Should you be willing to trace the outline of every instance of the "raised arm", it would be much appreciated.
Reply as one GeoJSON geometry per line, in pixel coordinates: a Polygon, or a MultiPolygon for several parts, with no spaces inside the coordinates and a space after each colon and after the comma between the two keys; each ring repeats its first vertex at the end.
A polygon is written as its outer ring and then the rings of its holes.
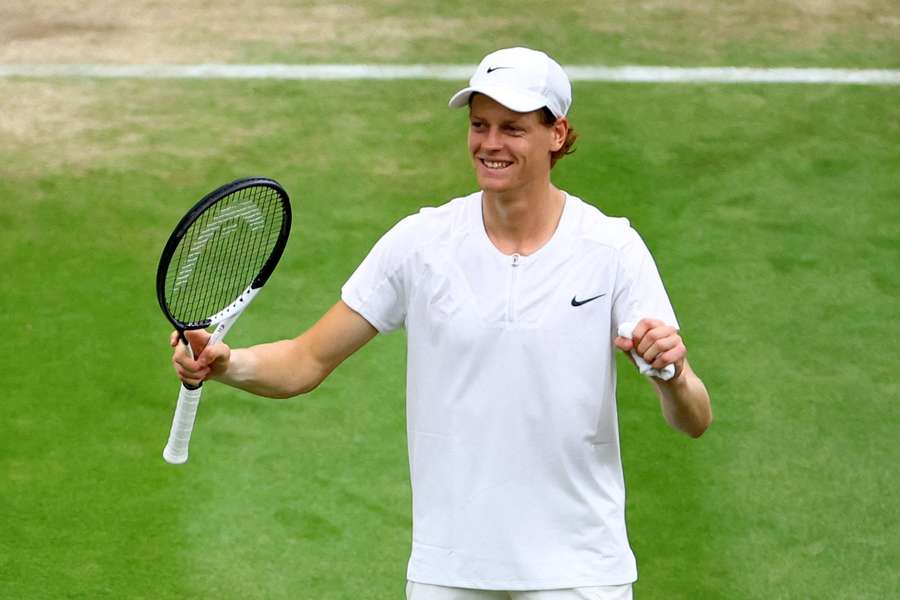
{"type": "Polygon", "coordinates": [[[177,373],[184,382],[194,384],[209,378],[258,395],[275,398],[287,398],[313,390],[344,360],[370,340],[377,334],[377,330],[359,314],[351,309],[342,301],[338,301],[314,326],[296,338],[257,345],[247,348],[233,350],[223,343],[208,347],[204,347],[210,335],[204,331],[186,332],[195,352],[202,350],[193,361],[174,335],[171,342],[175,349],[173,361],[177,373]]]}
{"type": "Polygon", "coordinates": [[[675,364],[675,376],[667,382],[651,377],[654,388],[659,398],[662,412],[667,422],[674,428],[694,438],[700,437],[711,424],[712,414],[710,398],[703,382],[692,370],[686,358],[687,350],[677,330],[656,319],[642,319],[635,328],[631,338],[615,337],[615,345],[630,357],[629,353],[633,348],[654,368],[661,369],[670,364],[675,364]]]}

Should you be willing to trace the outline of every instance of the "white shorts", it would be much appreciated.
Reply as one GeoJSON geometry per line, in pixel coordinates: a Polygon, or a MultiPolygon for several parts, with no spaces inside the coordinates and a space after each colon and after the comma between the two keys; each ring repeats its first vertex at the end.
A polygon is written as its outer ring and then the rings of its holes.
{"type": "Polygon", "coordinates": [[[440,586],[408,581],[406,588],[406,600],[632,600],[632,584],[564,589],[525,591],[498,591],[448,587],[440,586]]]}

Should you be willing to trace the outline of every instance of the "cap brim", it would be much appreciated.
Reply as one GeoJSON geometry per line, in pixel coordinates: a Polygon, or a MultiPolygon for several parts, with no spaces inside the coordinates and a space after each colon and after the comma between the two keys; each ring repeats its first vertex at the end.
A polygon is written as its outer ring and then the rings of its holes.
{"type": "Polygon", "coordinates": [[[472,94],[479,93],[486,95],[512,111],[524,113],[534,111],[546,106],[546,102],[543,96],[499,86],[471,86],[463,89],[452,96],[448,104],[449,108],[459,108],[467,105],[472,94]]]}

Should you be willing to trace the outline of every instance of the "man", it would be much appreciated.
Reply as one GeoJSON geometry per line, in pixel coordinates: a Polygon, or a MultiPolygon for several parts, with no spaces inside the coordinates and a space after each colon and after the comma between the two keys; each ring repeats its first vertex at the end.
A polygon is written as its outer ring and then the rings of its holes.
{"type": "Polygon", "coordinates": [[[296,338],[232,351],[224,343],[204,348],[208,333],[192,332],[191,343],[203,351],[192,361],[173,338],[175,370],[189,384],[209,378],[264,396],[287,397],[313,390],[338,364],[380,332],[406,327],[408,340],[407,415],[413,506],[413,537],[406,595],[413,600],[490,599],[544,600],[630,598],[636,570],[624,523],[624,487],[619,450],[615,396],[615,348],[635,353],[658,371],[673,365],[674,377],[651,380],[668,423],[691,436],[699,436],[711,422],[710,401],[702,382],[690,368],[674,314],[650,253],[626,219],[610,218],[550,183],[551,166],[568,151],[575,136],[565,116],[571,103],[571,86],[561,67],[544,53],[515,47],[487,55],[466,88],[454,95],[449,105],[470,108],[469,149],[480,191],[403,219],[380,240],[342,289],[342,298],[311,329],[296,338]],[[637,323],[629,337],[616,337],[616,330],[637,323]]]}

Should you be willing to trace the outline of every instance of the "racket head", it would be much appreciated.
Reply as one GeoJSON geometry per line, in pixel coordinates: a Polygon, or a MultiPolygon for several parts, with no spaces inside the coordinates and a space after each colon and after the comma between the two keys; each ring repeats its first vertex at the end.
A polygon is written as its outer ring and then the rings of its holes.
{"type": "Polygon", "coordinates": [[[265,284],[283,254],[291,228],[292,212],[288,194],[278,182],[270,178],[253,177],[239,179],[224,185],[206,195],[189,210],[176,226],[163,249],[158,266],[156,284],[158,302],[165,316],[179,332],[205,328],[231,314],[265,284]]]}

